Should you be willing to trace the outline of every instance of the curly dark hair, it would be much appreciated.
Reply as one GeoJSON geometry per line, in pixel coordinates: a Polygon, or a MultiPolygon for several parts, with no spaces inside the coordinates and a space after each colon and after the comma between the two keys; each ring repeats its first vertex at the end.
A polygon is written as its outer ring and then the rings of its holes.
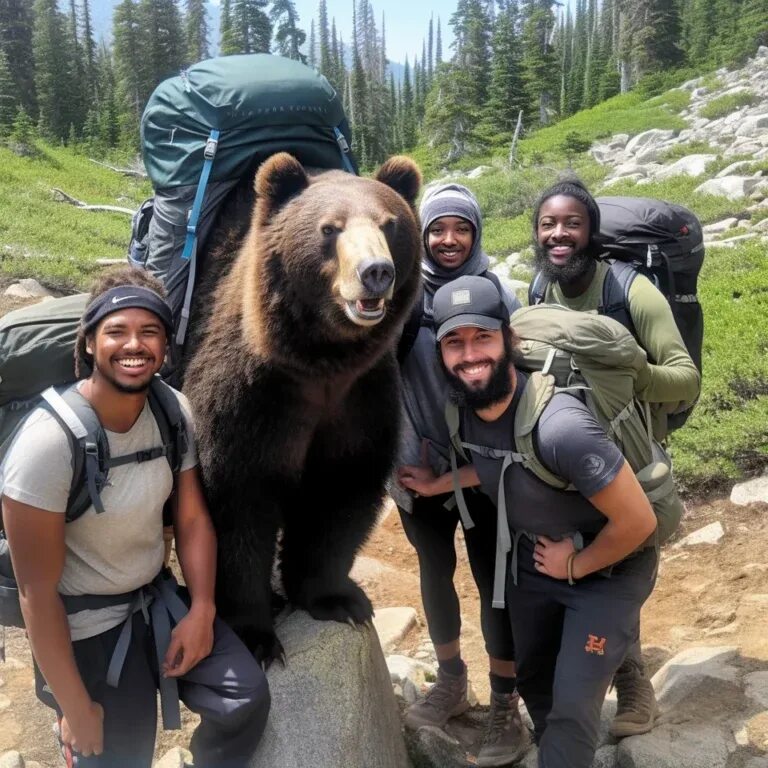
{"type": "MultiPolygon", "coordinates": [[[[113,288],[121,286],[133,286],[142,287],[152,290],[163,298],[167,297],[165,287],[159,279],[145,270],[127,265],[113,268],[101,274],[92,285],[90,291],[90,298],[87,304],[86,309],[100,296],[113,288]]],[[[75,374],[78,379],[85,378],[89,375],[92,369],[93,359],[92,355],[86,351],[87,337],[81,324],[78,330],[75,346],[74,355],[75,374]]]]}

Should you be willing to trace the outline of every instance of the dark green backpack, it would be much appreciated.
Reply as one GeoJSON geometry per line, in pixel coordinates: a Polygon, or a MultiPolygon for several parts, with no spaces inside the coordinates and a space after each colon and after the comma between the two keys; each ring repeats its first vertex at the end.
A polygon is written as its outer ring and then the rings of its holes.
{"type": "Polygon", "coordinates": [[[228,194],[245,175],[252,179],[257,167],[272,154],[287,151],[306,166],[323,169],[341,169],[356,174],[356,166],[350,150],[351,135],[339,96],[324,76],[298,61],[266,54],[224,56],[203,61],[160,84],[147,102],[141,124],[142,151],[145,166],[155,191],[154,197],[144,203],[135,216],[128,260],[150,271],[164,281],[175,319],[175,345],[180,348],[185,339],[197,266],[195,257],[211,232],[219,209],[228,194]]]}

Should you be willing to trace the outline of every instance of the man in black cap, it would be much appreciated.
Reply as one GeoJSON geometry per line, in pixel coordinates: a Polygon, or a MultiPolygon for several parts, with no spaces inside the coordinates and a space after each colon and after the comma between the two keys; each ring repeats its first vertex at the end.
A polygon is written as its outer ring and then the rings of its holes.
{"type": "MultiPolygon", "coordinates": [[[[154,749],[157,714],[157,688],[175,693],[202,717],[190,745],[199,768],[246,767],[263,730],[269,708],[269,693],[263,672],[237,636],[215,616],[214,594],[216,543],[197,472],[192,419],[186,397],[168,388],[178,400],[188,448],[181,452],[175,476],[165,455],[154,448],[164,442],[148,397],[152,381],[163,363],[174,322],[161,283],[146,273],[125,268],[104,276],[97,284],[82,319],[75,351],[78,371],[86,363],[93,371],[74,386],[98,419],[108,442],[110,460],[124,456],[125,462],[110,465],[107,483],[80,517],[66,525],[74,452],[78,449],[52,411],[41,407],[31,413],[16,435],[2,466],[2,513],[20,596],[21,607],[36,664],[38,697],[57,711],[62,749],[72,765],[117,768],[150,768],[154,749]],[[164,564],[163,507],[170,497],[179,560],[189,594],[188,607],[157,576],[164,564]],[[175,624],[165,647],[161,643],[160,606],[166,604],[175,624]],[[80,595],[91,601],[87,610],[70,610],[80,595]]],[[[169,702],[163,697],[164,721],[169,702]]]]}
{"type": "MultiPolygon", "coordinates": [[[[574,491],[563,491],[545,484],[521,463],[504,460],[515,451],[514,420],[529,378],[514,365],[517,340],[496,287],[485,278],[467,275],[441,287],[434,296],[434,316],[441,359],[454,402],[460,407],[460,439],[472,451],[473,463],[457,470],[462,487],[479,485],[492,500],[505,498],[506,520],[498,520],[499,531],[506,523],[513,537],[513,553],[507,573],[506,602],[514,635],[518,688],[533,721],[539,749],[539,768],[589,768],[594,758],[604,695],[634,636],[641,607],[655,582],[656,553],[653,547],[640,548],[656,528],[656,517],[630,466],[582,400],[567,391],[554,394],[535,425],[534,439],[539,459],[549,471],[574,486],[574,491]]],[[[406,467],[400,471],[400,483],[421,495],[442,493],[452,487],[451,473],[436,478],[428,468],[406,467]]]]}

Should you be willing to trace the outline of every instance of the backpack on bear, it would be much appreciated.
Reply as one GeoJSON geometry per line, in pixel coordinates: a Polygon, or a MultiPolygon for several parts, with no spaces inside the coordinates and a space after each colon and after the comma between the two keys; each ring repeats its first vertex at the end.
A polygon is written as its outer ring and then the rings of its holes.
{"type": "Polygon", "coordinates": [[[350,149],[351,135],[341,100],[326,78],[307,65],[269,53],[216,57],[199,63],[160,84],[148,100],[141,122],[142,151],[145,166],[155,192],[135,213],[128,261],[151,272],[164,281],[175,320],[174,344],[179,350],[185,342],[197,268],[197,255],[207,240],[226,196],[246,174],[253,176],[257,167],[272,154],[286,150],[307,167],[358,172],[350,149]]]}
{"type": "MultiPolygon", "coordinates": [[[[670,304],[676,324],[690,356],[700,373],[702,369],[703,313],[697,294],[697,282],[705,254],[702,227],[697,217],[686,207],[651,198],[607,196],[596,198],[600,210],[601,226],[597,239],[604,249],[602,257],[609,261],[610,269],[606,275],[599,312],[620,322],[636,337],[628,307],[630,287],[637,274],[644,274],[661,292],[670,304]]],[[[537,273],[529,286],[529,306],[543,302],[549,280],[541,273],[537,273]]],[[[669,432],[682,426],[693,411],[691,406],[667,417],[669,432]]]]}
{"type": "MultiPolygon", "coordinates": [[[[514,452],[463,442],[459,435],[459,409],[448,401],[445,414],[451,440],[450,447],[454,494],[463,516],[469,515],[458,480],[458,455],[470,463],[472,452],[521,464],[547,485],[568,492],[575,491],[568,482],[552,473],[539,459],[535,446],[536,426],[543,410],[557,392],[572,391],[582,397],[609,437],[617,444],[634,472],[653,507],[658,526],[649,545],[658,546],[674,534],[684,510],[671,474],[671,460],[662,446],[652,438],[648,405],[636,400],[637,378],[647,363],[647,355],[626,328],[610,317],[575,311],[555,304],[540,304],[519,309],[513,315],[513,326],[521,341],[516,367],[531,374],[516,411],[514,426],[514,452]]],[[[503,607],[503,588],[504,568],[511,543],[505,515],[499,512],[494,607],[503,607]]],[[[500,484],[499,510],[504,510],[503,483],[500,484]]]]}

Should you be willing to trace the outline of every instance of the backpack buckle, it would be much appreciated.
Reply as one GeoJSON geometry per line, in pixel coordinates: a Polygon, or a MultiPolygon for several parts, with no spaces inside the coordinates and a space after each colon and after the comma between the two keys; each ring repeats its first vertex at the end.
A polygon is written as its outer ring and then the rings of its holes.
{"type": "Polygon", "coordinates": [[[216,154],[218,145],[218,140],[211,137],[209,137],[206,142],[204,152],[204,156],[205,160],[213,160],[216,154]]]}

